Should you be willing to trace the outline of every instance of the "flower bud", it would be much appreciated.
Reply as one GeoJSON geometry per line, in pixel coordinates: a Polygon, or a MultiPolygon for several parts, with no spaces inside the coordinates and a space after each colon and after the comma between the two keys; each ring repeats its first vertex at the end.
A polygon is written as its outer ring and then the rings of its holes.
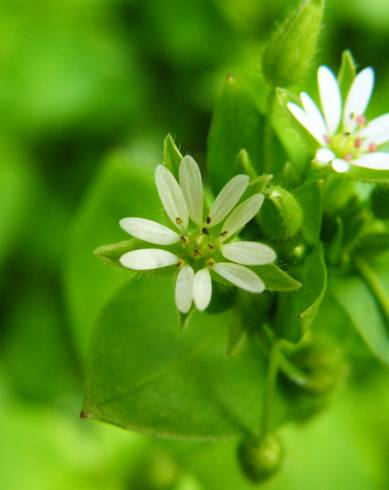
{"type": "Polygon", "coordinates": [[[259,221],[265,235],[272,239],[283,241],[294,237],[301,228],[303,220],[303,213],[300,205],[295,197],[285,189],[279,186],[273,186],[267,194],[259,216],[259,221]]]}
{"type": "Polygon", "coordinates": [[[263,73],[268,82],[274,87],[281,86],[288,86],[297,82],[306,72],[309,68],[315,53],[321,25],[324,4],[324,0],[304,0],[300,5],[297,10],[292,12],[276,29],[273,33],[265,48],[262,59],[262,67],[263,73]]]}
{"type": "Polygon", "coordinates": [[[252,436],[245,439],[241,442],[238,448],[238,458],[243,472],[252,482],[261,482],[269,479],[279,471],[282,465],[284,457],[284,450],[278,437],[274,434],[270,434],[262,437],[252,436]]]}
{"type": "Polygon", "coordinates": [[[342,374],[344,365],[342,355],[340,349],[333,345],[325,342],[316,343],[308,345],[296,352],[292,358],[293,362],[307,375],[307,382],[303,389],[314,396],[324,396],[330,394],[337,385],[342,374]]]}
{"type": "Polygon", "coordinates": [[[158,453],[150,456],[137,468],[130,482],[130,488],[135,488],[138,490],[173,490],[180,478],[181,474],[180,470],[172,459],[164,453],[158,453]]]}
{"type": "Polygon", "coordinates": [[[371,193],[370,198],[371,208],[375,216],[380,219],[385,220],[389,219],[389,184],[380,184],[375,187],[371,193]]]}
{"type": "Polygon", "coordinates": [[[304,422],[312,418],[328,406],[336,389],[346,372],[346,366],[340,349],[331,343],[321,341],[317,343],[306,345],[300,348],[290,356],[290,360],[301,375],[299,379],[295,380],[287,375],[284,379],[282,384],[294,408],[294,412],[298,421],[304,422]]]}

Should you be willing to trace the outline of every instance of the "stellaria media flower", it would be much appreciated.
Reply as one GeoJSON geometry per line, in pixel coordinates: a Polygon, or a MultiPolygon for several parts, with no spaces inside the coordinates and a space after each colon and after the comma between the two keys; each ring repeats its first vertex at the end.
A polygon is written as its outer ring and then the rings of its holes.
{"type": "Polygon", "coordinates": [[[320,66],[318,70],[318,85],[322,110],[322,113],[310,96],[304,92],[300,94],[302,108],[293,102],[288,103],[288,109],[302,126],[316,139],[320,146],[313,161],[320,165],[330,165],[337,172],[347,172],[351,166],[363,167],[368,169],[383,170],[389,170],[389,153],[378,151],[380,147],[389,140],[389,114],[383,115],[368,122],[365,113],[374,87],[374,72],[372,68],[366,68],[357,74],[348,92],[344,105],[343,104],[339,84],[333,72],[327,66],[320,66]]]}
{"type": "Polygon", "coordinates": [[[193,303],[198,310],[205,310],[211,301],[212,291],[212,275],[216,274],[235,286],[252,293],[262,293],[266,286],[257,274],[246,266],[262,265],[272,263],[276,258],[276,254],[272,248],[264,244],[251,241],[233,241],[246,224],[259,212],[265,197],[258,192],[239,203],[249,184],[248,176],[241,174],[234,176],[221,190],[207,213],[205,213],[203,184],[199,167],[192,157],[184,156],[179,167],[179,183],[168,169],[163,165],[158,165],[155,172],[155,182],[164,210],[174,226],[173,230],[159,223],[142,218],[132,217],[125,218],[120,221],[121,228],[134,237],[152,244],[165,246],[166,248],[144,248],[127,252],[119,258],[122,266],[134,270],[143,271],[172,266],[178,269],[175,286],[175,300],[178,310],[185,314],[191,310],[193,303]]]}

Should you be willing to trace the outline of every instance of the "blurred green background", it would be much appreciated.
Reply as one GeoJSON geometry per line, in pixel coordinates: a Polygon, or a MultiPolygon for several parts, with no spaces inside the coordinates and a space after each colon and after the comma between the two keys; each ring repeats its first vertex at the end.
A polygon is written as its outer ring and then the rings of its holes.
{"type": "MultiPolygon", "coordinates": [[[[82,397],[82,368],[91,327],[109,292],[125,282],[123,271],[109,271],[92,256],[94,246],[123,237],[112,218],[124,209],[135,215],[153,205],[154,191],[146,183],[151,169],[162,159],[162,138],[170,131],[182,148],[204,164],[207,134],[216,100],[226,75],[232,72],[262,105],[265,93],[259,66],[261,48],[274,25],[297,3],[288,0],[0,0],[0,252],[1,321],[0,334],[0,488],[6,490],[116,489],[131,490],[243,490],[251,487],[240,475],[234,460],[234,442],[214,444],[175,443],[155,440],[78,418],[82,397]],[[145,171],[144,202],[134,202],[133,190],[123,162],[129,161],[145,171]]],[[[389,487],[387,463],[389,456],[389,375],[366,358],[327,410],[307,425],[287,428],[281,433],[289,450],[284,473],[262,488],[289,490],[384,490],[389,487]]],[[[389,10],[387,0],[329,0],[317,61],[337,69],[343,49],[351,49],[360,67],[375,66],[377,86],[370,113],[389,113],[389,10]]],[[[304,86],[314,86],[314,70],[304,86]]]]}

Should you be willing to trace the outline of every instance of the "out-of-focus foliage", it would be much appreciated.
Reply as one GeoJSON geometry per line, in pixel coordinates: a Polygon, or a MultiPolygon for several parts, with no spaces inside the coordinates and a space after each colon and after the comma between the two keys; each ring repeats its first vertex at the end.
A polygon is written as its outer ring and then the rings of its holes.
{"type": "MultiPolygon", "coordinates": [[[[264,108],[266,91],[259,65],[263,46],[274,26],[286,15],[293,2],[286,0],[86,0],[0,1],[0,285],[1,289],[0,362],[0,487],[8,490],[101,489],[244,490],[250,487],[240,474],[234,460],[235,442],[218,444],[166,443],[78,419],[82,393],[82,378],[87,340],[92,326],[104,306],[131,274],[103,265],[91,253],[101,243],[125,239],[116,222],[125,215],[154,216],[157,196],[149,184],[153,167],[163,158],[160,141],[170,131],[181,148],[190,149],[203,166],[212,113],[228,73],[233,75],[259,110],[264,108]]],[[[387,371],[369,358],[358,336],[348,326],[356,321],[342,303],[346,290],[335,302],[336,290],[324,300],[322,320],[311,327],[316,331],[340,339],[349,359],[358,360],[347,387],[341,390],[336,403],[314,421],[301,428],[291,424],[282,431],[289,450],[283,474],[262,488],[289,490],[305,488],[380,490],[388,486],[387,456],[389,449],[387,371]]],[[[389,67],[386,62],[389,37],[389,11],[386,0],[332,0],[327,2],[321,48],[315,59],[337,69],[343,49],[350,48],[361,67],[373,65],[377,73],[377,90],[369,110],[372,116],[389,111],[389,67]]],[[[290,160],[305,151],[295,134],[287,132],[287,122],[276,130],[291,147],[290,160]]],[[[388,337],[384,327],[369,339],[372,350],[385,347],[388,337]]],[[[315,90],[314,73],[306,74],[305,85],[315,90]]],[[[262,165],[260,147],[254,150],[256,167],[262,165]]],[[[301,396],[316,407],[317,399],[302,392],[301,396]]],[[[372,298],[368,305],[374,315],[380,315],[372,298]]],[[[213,124],[213,139],[217,139],[217,120],[213,124]]],[[[356,326],[364,336],[366,323],[356,326]]]]}

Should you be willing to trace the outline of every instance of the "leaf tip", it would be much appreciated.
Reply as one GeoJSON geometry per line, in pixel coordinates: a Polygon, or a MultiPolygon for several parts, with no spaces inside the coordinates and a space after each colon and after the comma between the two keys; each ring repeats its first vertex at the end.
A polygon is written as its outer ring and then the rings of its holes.
{"type": "Polygon", "coordinates": [[[81,410],[80,415],[79,415],[81,419],[85,419],[89,418],[89,414],[84,410],[81,410]]]}

